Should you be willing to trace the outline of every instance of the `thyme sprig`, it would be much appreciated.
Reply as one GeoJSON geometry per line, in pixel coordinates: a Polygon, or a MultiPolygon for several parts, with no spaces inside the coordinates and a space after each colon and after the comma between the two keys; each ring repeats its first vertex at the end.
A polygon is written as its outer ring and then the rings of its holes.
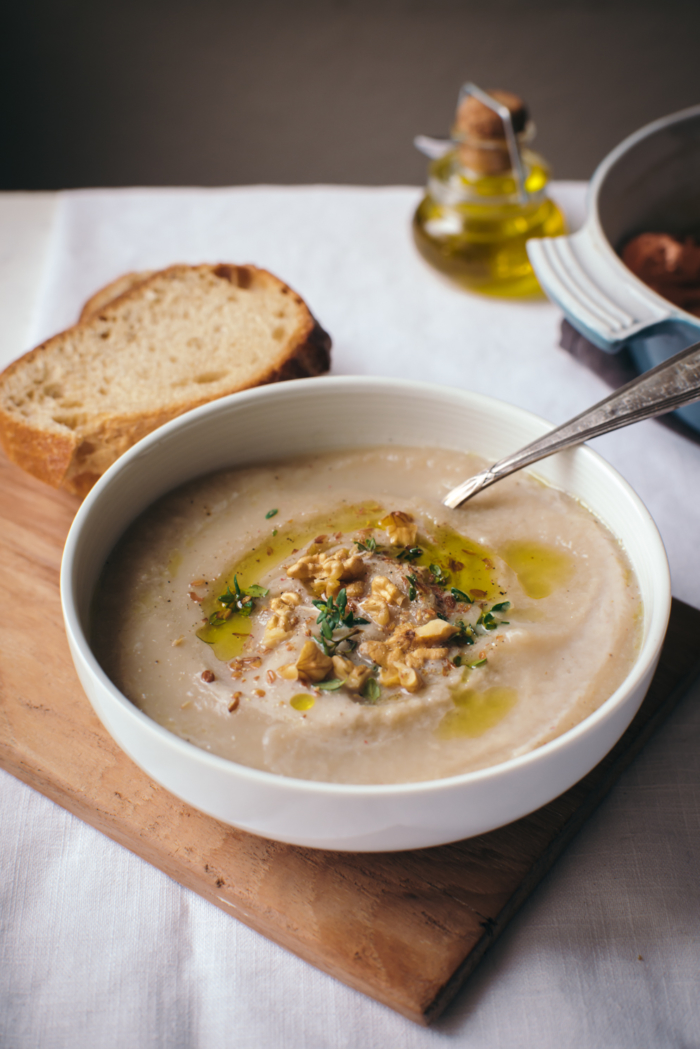
{"type": "Polygon", "coordinates": [[[372,704],[377,703],[381,696],[381,687],[375,677],[369,677],[365,683],[361,691],[361,694],[366,701],[372,704]]]}
{"type": "Polygon", "coordinates": [[[478,637],[475,627],[471,624],[465,624],[463,620],[457,621],[458,632],[450,639],[452,643],[463,645],[473,645],[478,637]]]}
{"type": "Polygon", "coordinates": [[[463,591],[455,587],[451,587],[450,592],[452,596],[458,601],[469,605],[472,604],[472,598],[463,591]]]}
{"type": "Polygon", "coordinates": [[[473,661],[467,661],[460,655],[458,655],[453,658],[452,662],[455,667],[464,667],[468,669],[474,669],[486,664],[488,659],[484,658],[473,661]]]}
{"type": "Polygon", "coordinates": [[[510,625],[508,621],[501,619],[496,619],[493,613],[496,612],[500,613],[505,611],[512,606],[509,600],[495,604],[489,611],[484,610],[479,617],[476,625],[481,626],[488,631],[494,630],[503,625],[510,625]]]}
{"type": "Polygon", "coordinates": [[[422,548],[416,546],[414,547],[406,547],[397,554],[397,560],[406,563],[411,563],[419,558],[423,552],[422,548]]]}
{"type": "Polygon", "coordinates": [[[227,585],[225,592],[219,596],[218,601],[225,609],[215,611],[209,618],[209,624],[213,626],[219,625],[235,614],[250,617],[254,609],[255,599],[268,596],[269,590],[261,586],[254,584],[244,589],[239,586],[237,576],[234,574],[234,591],[227,585]]]}
{"type": "Polygon", "coordinates": [[[346,641],[351,644],[349,640],[357,627],[369,623],[368,619],[356,616],[347,606],[347,593],[344,587],[338,594],[335,600],[332,595],[323,600],[314,600],[313,604],[320,611],[316,621],[320,628],[320,636],[317,640],[327,655],[332,656],[341,642],[346,641]],[[334,638],[334,633],[343,627],[348,628],[349,632],[338,638],[334,638]]]}
{"type": "Polygon", "coordinates": [[[446,586],[449,580],[448,574],[444,571],[440,565],[436,564],[429,564],[429,570],[436,584],[442,587],[446,586]]]}

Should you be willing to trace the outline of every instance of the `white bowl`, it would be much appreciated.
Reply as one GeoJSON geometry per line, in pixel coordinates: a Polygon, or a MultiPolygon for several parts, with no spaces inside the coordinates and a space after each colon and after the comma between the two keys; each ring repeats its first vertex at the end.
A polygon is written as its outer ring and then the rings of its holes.
{"type": "Polygon", "coordinates": [[[61,575],[62,603],[68,639],[79,678],[99,718],[116,741],[149,776],[184,801],[221,820],[249,832],[293,844],[341,850],[382,851],[432,846],[487,832],[531,812],[561,794],[593,768],[619,739],[642,703],[658,659],[670,612],[670,580],[665,551],[652,518],[628,484],[594,452],[584,447],[561,453],[537,465],[538,474],[583,501],[623,543],[638,579],[643,603],[643,638],[639,655],[626,680],[596,712],[571,730],[537,750],[488,769],[439,780],[401,785],[346,785],[294,779],[242,766],[199,749],[163,728],[134,706],[107,677],[89,647],[89,612],[94,589],[106,558],[128,525],[158,497],[186,481],[215,470],[316,451],[379,444],[425,445],[472,451],[491,459],[502,458],[550,429],[549,424],[534,415],[482,395],[413,382],[363,377],[333,377],[287,382],[240,393],[203,406],[156,430],[120,458],[96,485],[79,510],[66,542],[61,575]]]}

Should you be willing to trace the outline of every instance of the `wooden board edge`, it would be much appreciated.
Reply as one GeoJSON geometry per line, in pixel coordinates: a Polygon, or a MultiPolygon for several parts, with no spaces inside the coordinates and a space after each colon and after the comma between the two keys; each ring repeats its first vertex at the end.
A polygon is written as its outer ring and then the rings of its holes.
{"type": "Polygon", "coordinates": [[[421,1003],[417,1001],[414,1008],[394,995],[382,993],[382,989],[355,978],[339,966],[334,966],[291,937],[285,937],[278,925],[268,927],[236,901],[217,894],[213,888],[203,886],[194,876],[190,877],[179,868],[176,877],[166,859],[157,849],[150,850],[143,838],[134,844],[128,828],[120,828],[119,821],[98,812],[70,791],[61,789],[58,785],[50,784],[29,768],[9,759],[0,747],[0,768],[7,772],[130,852],[155,867],[176,883],[188,889],[253,930],[344,985],[376,1001],[421,1026],[428,1026],[421,1003]]]}
{"type": "MultiPolygon", "coordinates": [[[[440,1017],[464,987],[482,959],[539,884],[564,852],[585,823],[606,797],[627,767],[632,763],[660,727],[700,678],[700,659],[661,704],[652,716],[642,724],[637,734],[626,745],[574,813],[565,823],[559,833],[535,863],[519,887],[499,913],[495,921],[488,920],[482,937],[424,1011],[423,1025],[428,1026],[440,1017]]],[[[624,740],[624,735],[616,746],[624,740]]]]}

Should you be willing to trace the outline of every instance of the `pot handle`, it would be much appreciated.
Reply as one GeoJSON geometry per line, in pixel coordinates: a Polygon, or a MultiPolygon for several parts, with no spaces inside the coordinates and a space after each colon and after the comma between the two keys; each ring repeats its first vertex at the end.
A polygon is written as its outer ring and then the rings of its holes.
{"type": "Polygon", "coordinates": [[[602,241],[597,228],[588,224],[575,234],[550,238],[530,239],[526,245],[530,261],[541,285],[548,297],[560,307],[569,321],[594,344],[608,352],[616,352],[633,336],[651,325],[685,314],[677,310],[637,279],[611,251],[609,245],[602,241]]]}

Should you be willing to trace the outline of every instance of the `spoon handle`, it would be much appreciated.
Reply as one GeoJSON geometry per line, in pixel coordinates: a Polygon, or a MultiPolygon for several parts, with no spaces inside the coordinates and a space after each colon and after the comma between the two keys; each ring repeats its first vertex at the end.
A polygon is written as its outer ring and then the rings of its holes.
{"type": "Polygon", "coordinates": [[[589,409],[456,487],[443,500],[443,504],[454,509],[480,491],[506,476],[561,450],[638,421],[658,416],[700,398],[700,341],[676,354],[668,360],[631,381],[589,409]]]}

